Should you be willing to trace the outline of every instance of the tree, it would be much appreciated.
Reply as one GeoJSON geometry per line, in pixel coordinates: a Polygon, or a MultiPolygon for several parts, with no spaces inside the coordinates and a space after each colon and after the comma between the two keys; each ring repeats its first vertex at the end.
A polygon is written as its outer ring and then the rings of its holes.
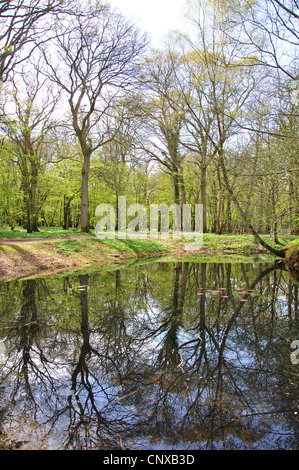
{"type": "Polygon", "coordinates": [[[297,51],[299,44],[299,5],[297,0],[259,0],[255,2],[248,0],[240,2],[233,0],[228,0],[225,5],[221,5],[224,20],[221,27],[227,36],[234,41],[242,45],[242,52],[255,57],[257,64],[265,65],[281,72],[286,76],[294,80],[298,80],[298,60],[297,51]]]}
{"type": "MultiPolygon", "coordinates": [[[[228,175],[225,159],[226,149],[232,137],[241,130],[245,106],[253,99],[253,93],[257,87],[257,82],[262,79],[254,73],[252,57],[240,59],[240,44],[232,44],[219,26],[224,21],[220,14],[223,12],[222,3],[217,1],[214,5],[214,9],[206,9],[206,2],[200,2],[195,22],[198,40],[201,47],[196,47],[196,43],[189,40],[194,53],[199,57],[194,63],[203,63],[203,78],[198,74],[193,74],[193,81],[199,82],[201,89],[201,95],[205,97],[205,107],[200,104],[199,115],[207,114],[211,116],[208,121],[201,117],[197,120],[204,131],[204,135],[208,139],[215,151],[222,174],[224,183],[229,195],[248,230],[253,234],[255,238],[264,248],[278,256],[284,256],[284,251],[276,249],[261,238],[246,215],[233,191],[228,175]],[[199,75],[200,79],[196,80],[199,75]]],[[[194,105],[194,99],[190,104],[190,112],[193,116],[197,111],[194,105]]],[[[187,60],[188,67],[192,61],[187,60]]]]}
{"type": "Polygon", "coordinates": [[[181,59],[184,72],[177,76],[177,83],[183,97],[183,105],[185,109],[185,131],[182,136],[181,141],[189,152],[199,170],[200,178],[201,202],[203,206],[203,231],[207,231],[206,209],[207,205],[207,169],[217,156],[221,148],[223,150],[240,128],[236,125],[236,118],[240,116],[243,108],[256,86],[256,79],[251,70],[251,59],[239,61],[237,48],[232,46],[218,26],[218,12],[216,4],[209,5],[204,2],[198,2],[194,8],[192,20],[193,29],[189,35],[182,35],[179,44],[181,51],[181,59]]]}
{"type": "Polygon", "coordinates": [[[196,166],[199,173],[201,203],[203,207],[203,231],[207,233],[207,201],[206,197],[207,179],[207,171],[208,167],[215,157],[216,152],[211,143],[209,136],[212,131],[212,127],[214,120],[214,105],[210,98],[211,86],[214,83],[208,83],[207,78],[209,74],[208,69],[209,65],[206,60],[208,57],[208,52],[194,49],[193,51],[183,55],[183,61],[186,79],[184,84],[179,81],[184,98],[184,107],[187,109],[184,122],[185,131],[181,137],[182,145],[189,151],[191,160],[196,166]]]}
{"type": "Polygon", "coordinates": [[[47,190],[38,202],[38,186],[40,174],[51,159],[51,143],[50,134],[57,124],[53,118],[53,112],[59,99],[59,93],[52,88],[47,86],[45,79],[37,72],[27,73],[14,78],[11,91],[6,94],[6,101],[3,105],[2,111],[3,113],[1,127],[4,134],[3,146],[11,157],[11,161],[17,164],[21,177],[21,187],[23,194],[23,204],[24,226],[28,233],[38,231],[38,215],[41,208],[40,204],[44,202],[47,196],[47,190]]]}
{"type": "Polygon", "coordinates": [[[22,212],[21,208],[22,204],[22,200],[20,192],[15,190],[20,186],[20,177],[18,169],[15,165],[12,165],[10,157],[8,154],[6,145],[4,146],[2,141],[2,145],[0,151],[1,172],[0,179],[0,205],[1,209],[0,213],[1,217],[1,222],[8,225],[13,231],[22,218],[22,212]]]}
{"type": "Polygon", "coordinates": [[[100,6],[91,3],[86,11],[78,11],[70,18],[57,21],[55,25],[56,38],[51,45],[55,52],[51,55],[48,49],[42,48],[45,61],[48,68],[47,75],[58,84],[67,96],[71,116],[72,126],[80,145],[83,157],[81,197],[81,231],[89,231],[88,206],[88,183],[90,167],[90,160],[93,153],[112,139],[111,132],[105,126],[104,117],[112,113],[113,108],[119,95],[128,91],[135,82],[138,59],[146,44],[145,37],[141,37],[139,31],[130,23],[125,21],[122,16],[113,12],[108,6],[100,6]]]}
{"type": "Polygon", "coordinates": [[[173,57],[167,53],[159,52],[152,57],[146,59],[145,64],[142,70],[142,75],[146,74],[146,89],[149,90],[149,95],[146,99],[145,111],[146,115],[142,138],[144,143],[143,148],[149,155],[154,160],[158,161],[167,173],[171,176],[174,187],[174,201],[182,206],[186,203],[186,195],[183,172],[183,165],[185,157],[181,143],[181,136],[184,120],[184,110],[180,100],[180,94],[176,82],[176,68],[180,67],[179,60],[179,56],[173,57]]]}
{"type": "Polygon", "coordinates": [[[29,57],[37,42],[45,40],[45,32],[47,29],[47,22],[42,20],[47,16],[66,10],[70,2],[63,0],[2,0],[0,6],[0,83],[5,82],[15,66],[21,63],[29,57]]]}

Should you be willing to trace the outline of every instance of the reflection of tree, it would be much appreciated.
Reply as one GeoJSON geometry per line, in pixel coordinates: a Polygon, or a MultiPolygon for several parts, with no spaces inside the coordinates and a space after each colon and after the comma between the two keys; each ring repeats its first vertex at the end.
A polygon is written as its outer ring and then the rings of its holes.
{"type": "Polygon", "coordinates": [[[157,359],[156,367],[165,368],[171,366],[177,367],[181,361],[178,346],[178,336],[179,330],[182,325],[182,320],[185,297],[187,280],[188,280],[188,263],[180,263],[176,263],[174,272],[175,272],[173,288],[173,294],[170,305],[164,309],[165,322],[161,326],[159,333],[164,335],[159,353],[157,359]]]}
{"type": "MultiPolygon", "coordinates": [[[[67,399],[68,405],[59,414],[69,412],[70,420],[68,431],[68,439],[63,443],[63,448],[81,448],[114,449],[123,447],[121,438],[127,427],[126,416],[119,417],[117,410],[118,404],[115,400],[115,393],[109,384],[108,372],[112,365],[117,373],[117,366],[110,357],[105,347],[101,343],[93,346],[90,334],[88,300],[88,275],[79,275],[80,285],[81,328],[82,344],[79,351],[79,356],[71,377],[71,390],[67,399]]],[[[116,274],[116,292],[119,288],[119,272],[116,274]]]]}
{"type": "Polygon", "coordinates": [[[17,378],[15,389],[16,394],[20,388],[24,387],[28,396],[34,401],[34,393],[32,389],[31,377],[33,373],[40,381],[47,381],[49,377],[45,374],[41,373],[40,368],[40,364],[47,368],[47,360],[39,343],[39,335],[41,328],[36,301],[37,291],[38,287],[43,288],[43,284],[33,279],[23,281],[20,299],[21,308],[18,317],[13,321],[8,329],[7,337],[9,337],[12,345],[10,351],[10,357],[14,357],[14,362],[6,372],[16,374],[17,378]],[[16,336],[17,341],[13,342],[12,339],[16,336]],[[22,381],[24,378],[24,384],[22,381]]]}
{"type": "Polygon", "coordinates": [[[30,413],[35,410],[31,419],[35,420],[39,415],[39,421],[37,435],[41,433],[44,426],[47,430],[38,442],[38,446],[42,445],[42,441],[55,438],[56,428],[64,429],[62,441],[58,443],[63,448],[96,448],[113,449],[122,447],[122,436],[130,424],[130,412],[118,414],[122,407],[120,399],[117,395],[117,389],[111,382],[109,375],[112,367],[114,376],[118,367],[109,356],[105,346],[98,337],[92,338],[89,322],[88,295],[88,277],[83,275],[78,277],[80,286],[73,287],[72,297],[79,299],[80,317],[80,331],[74,335],[74,325],[68,330],[57,330],[52,336],[42,324],[38,327],[38,307],[36,297],[36,281],[23,281],[20,315],[17,324],[9,330],[10,340],[12,344],[2,377],[3,380],[16,375],[15,386],[11,396],[13,400],[19,390],[22,396],[22,389],[26,388],[29,401],[22,401],[23,408],[16,411],[25,428],[30,422],[30,413]],[[78,342],[81,342],[77,360],[69,377],[63,378],[74,355],[78,342]],[[44,327],[45,343],[39,340],[37,334],[42,328],[44,327]],[[65,340],[64,334],[68,338],[69,344],[65,340]]]}
{"type": "Polygon", "coordinates": [[[33,280],[24,281],[23,290],[23,302],[20,314],[20,339],[19,348],[23,350],[22,358],[23,360],[22,369],[24,376],[27,390],[30,390],[28,371],[29,367],[35,368],[34,362],[31,358],[31,350],[35,337],[38,332],[38,326],[37,319],[38,319],[35,296],[36,292],[36,282],[33,280]]]}
{"type": "Polygon", "coordinates": [[[279,266],[200,264],[190,261],[117,271],[104,274],[99,283],[93,275],[60,280],[22,281],[22,291],[10,291],[3,286],[1,298],[17,297],[19,301],[7,306],[8,323],[3,331],[7,357],[2,369],[2,384],[9,383],[6,392],[14,401],[8,411],[16,419],[34,423],[41,440],[57,441],[60,448],[71,449],[97,448],[102,449],[124,448],[149,442],[151,446],[210,448],[296,447],[297,395],[298,372],[290,360],[290,341],[298,335],[298,289],[279,266]],[[235,286],[241,286],[248,292],[253,289],[259,295],[241,294],[248,302],[241,302],[235,286]],[[227,297],[210,292],[221,287],[226,289],[227,297]],[[19,398],[26,386],[26,400],[19,398]]]}
{"type": "MultiPolygon", "coordinates": [[[[143,406],[146,401],[148,419],[147,424],[142,427],[144,433],[162,439],[158,436],[168,436],[168,440],[174,447],[184,440],[199,443],[206,448],[219,447],[219,442],[226,443],[228,448],[236,446],[239,440],[241,447],[253,445],[260,440],[260,435],[275,427],[276,418],[292,409],[289,404],[286,408],[280,406],[280,397],[268,387],[272,380],[272,370],[269,366],[269,349],[264,347],[266,340],[270,345],[278,329],[265,336],[262,326],[255,321],[254,332],[260,331],[260,338],[256,335],[253,352],[251,346],[253,338],[249,312],[253,313],[256,321],[259,315],[259,306],[263,308],[264,298],[254,297],[249,298],[250,294],[242,294],[248,299],[248,303],[232,300],[223,310],[225,318],[221,321],[219,305],[222,300],[214,301],[214,312],[211,318],[211,311],[206,312],[206,306],[212,307],[212,302],[207,302],[206,294],[199,297],[199,322],[193,331],[199,334],[181,344],[177,335],[173,336],[173,329],[177,333],[172,320],[173,310],[169,310],[169,320],[164,320],[147,338],[153,339],[168,327],[161,347],[156,353],[157,360],[153,365],[152,374],[143,374],[144,380],[141,385],[143,391],[142,396],[151,394],[151,401],[143,400],[143,404],[134,402],[136,406],[143,406]],[[257,345],[265,352],[258,357],[241,357],[245,352],[248,356],[257,351],[257,345]],[[177,366],[177,358],[183,356],[184,364],[180,371],[177,366]],[[274,409],[264,399],[264,395],[271,397],[274,409]],[[158,361],[167,356],[167,363],[158,361]],[[244,328],[242,335],[238,331],[240,327],[244,328]],[[255,383],[259,384],[256,392],[255,383]]],[[[284,279],[277,276],[280,266],[273,265],[262,272],[246,286],[252,289],[259,286],[273,271],[274,285],[279,279],[284,286],[284,279]]],[[[201,264],[200,282],[204,291],[206,287],[206,266],[201,264]]],[[[289,357],[288,352],[276,372],[276,376],[281,377],[289,357]]],[[[228,292],[233,290],[232,282],[228,287],[229,279],[224,279],[228,292]]],[[[272,362],[279,351],[271,349],[272,362]]],[[[244,282],[249,280],[243,268],[244,282]]],[[[174,284],[175,293],[178,279],[176,275],[174,284]]],[[[277,285],[271,290],[274,296],[277,285]]],[[[290,429],[294,428],[294,423],[290,422],[290,429]]],[[[293,395],[292,407],[296,402],[293,395]]],[[[270,306],[274,303],[270,297],[270,306]]],[[[270,319],[274,313],[270,310],[270,319]]],[[[180,326],[183,326],[180,316],[180,326]]]]}

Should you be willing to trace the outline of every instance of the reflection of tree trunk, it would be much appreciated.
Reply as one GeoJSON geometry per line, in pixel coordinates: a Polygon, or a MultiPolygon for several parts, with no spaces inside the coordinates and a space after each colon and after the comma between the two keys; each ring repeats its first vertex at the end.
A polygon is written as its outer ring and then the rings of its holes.
{"type": "Polygon", "coordinates": [[[291,278],[289,278],[288,285],[288,313],[289,323],[291,327],[293,325],[293,321],[298,324],[299,317],[298,316],[298,285],[293,282],[291,278]]]}
{"type": "Polygon", "coordinates": [[[290,326],[292,323],[292,286],[293,288],[292,283],[290,278],[288,281],[288,297],[287,301],[288,311],[288,315],[290,326]]]}
{"type": "Polygon", "coordinates": [[[189,276],[189,267],[188,263],[177,262],[175,268],[175,276],[173,290],[172,303],[167,309],[168,317],[165,323],[165,328],[167,328],[167,332],[165,336],[164,343],[158,357],[158,360],[168,366],[171,364],[177,366],[180,360],[178,349],[178,341],[177,337],[179,328],[181,324],[185,299],[187,281],[189,276]]]}
{"type": "MultiPolygon", "coordinates": [[[[219,343],[218,338],[214,335],[210,329],[207,330],[213,343],[215,347],[218,352],[218,364],[219,368],[223,361],[223,356],[226,345],[227,338],[229,338],[229,333],[239,315],[240,315],[242,309],[245,303],[240,302],[238,306],[235,310],[231,317],[227,322],[227,324],[222,336],[223,340],[219,343]]],[[[282,261],[279,263],[275,263],[261,272],[250,285],[250,289],[254,289],[255,286],[259,284],[262,279],[273,271],[280,269],[286,270],[282,261]]]]}
{"type": "Polygon", "coordinates": [[[37,311],[35,295],[36,295],[36,280],[32,279],[27,280],[23,281],[22,297],[23,303],[22,301],[21,314],[21,319],[27,323],[29,322],[33,322],[37,321],[37,311]]]}
{"type": "Polygon", "coordinates": [[[183,312],[187,282],[189,275],[189,268],[188,263],[184,262],[182,263],[180,262],[176,264],[175,273],[175,277],[172,306],[173,312],[173,318],[182,320],[181,319],[183,312]]]}
{"type": "Polygon", "coordinates": [[[296,322],[298,322],[299,320],[299,314],[298,316],[299,311],[298,304],[298,285],[296,284],[294,284],[294,317],[296,322]]]}
{"type": "MultiPolygon", "coordinates": [[[[75,411],[76,419],[74,417],[74,423],[69,429],[69,438],[71,443],[77,432],[79,436],[79,427],[90,421],[93,412],[95,415],[94,421],[97,425],[97,439],[101,440],[99,429],[103,425],[107,426],[107,422],[98,410],[93,391],[92,384],[90,381],[90,375],[92,375],[89,370],[87,361],[92,353],[99,357],[101,355],[90,345],[90,337],[88,316],[88,297],[87,293],[88,279],[88,275],[80,275],[79,278],[81,288],[80,293],[81,319],[81,332],[83,340],[77,365],[76,365],[71,378],[71,393],[68,398],[69,406],[70,410],[75,411]],[[80,393],[83,388],[87,393],[83,403],[82,397],[80,393]],[[73,406],[73,397],[76,401],[77,409],[73,406]],[[78,384],[79,380],[82,383],[78,384]],[[83,387],[79,388],[80,384],[83,387]]],[[[92,429],[86,426],[84,430],[84,438],[87,443],[92,429]]]]}
{"type": "Polygon", "coordinates": [[[204,343],[205,337],[204,335],[205,331],[205,302],[206,282],[206,270],[207,266],[206,263],[201,263],[200,266],[200,283],[203,295],[200,296],[200,311],[199,336],[202,342],[204,343]]]}
{"type": "Polygon", "coordinates": [[[20,313],[21,326],[20,335],[20,346],[22,350],[23,356],[23,363],[22,367],[26,385],[29,391],[30,387],[29,384],[28,367],[30,363],[31,359],[30,354],[34,337],[36,333],[37,329],[37,320],[38,316],[36,302],[36,280],[31,279],[23,281],[22,298],[22,305],[20,313]]]}
{"type": "Polygon", "coordinates": [[[80,291],[81,315],[81,330],[83,338],[83,344],[87,345],[88,344],[89,346],[89,340],[88,319],[88,303],[87,294],[88,276],[86,275],[80,275],[79,278],[80,282],[80,286],[82,286],[82,290],[80,291]]]}
{"type": "Polygon", "coordinates": [[[78,375],[83,372],[87,370],[86,363],[86,357],[91,351],[89,330],[88,321],[88,302],[87,293],[88,275],[80,275],[79,277],[81,289],[80,292],[81,318],[81,330],[83,341],[78,362],[72,375],[72,390],[76,390],[76,384],[78,375]]]}
{"type": "Polygon", "coordinates": [[[185,298],[187,283],[189,275],[189,270],[188,263],[186,262],[184,262],[182,266],[182,274],[181,285],[181,289],[178,307],[178,315],[181,317],[183,313],[183,309],[185,300],[185,298]]]}

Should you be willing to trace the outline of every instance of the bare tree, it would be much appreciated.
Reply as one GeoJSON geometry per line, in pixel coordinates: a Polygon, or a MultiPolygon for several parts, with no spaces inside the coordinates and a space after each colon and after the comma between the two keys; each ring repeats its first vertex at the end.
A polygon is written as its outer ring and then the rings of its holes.
{"type": "Polygon", "coordinates": [[[37,41],[45,41],[45,32],[49,27],[46,21],[42,21],[47,15],[54,14],[66,9],[70,2],[62,0],[2,0],[0,3],[0,82],[5,82],[15,66],[29,57],[36,44],[37,41]]]}
{"type": "Polygon", "coordinates": [[[248,0],[241,2],[237,2],[233,0],[226,1],[226,18],[221,25],[229,38],[243,45],[243,52],[256,58],[256,63],[278,70],[293,81],[298,79],[298,54],[297,52],[299,44],[299,4],[297,0],[259,0],[255,3],[248,0]]]}
{"type": "Polygon", "coordinates": [[[121,93],[125,94],[135,82],[136,72],[139,57],[146,45],[146,41],[133,24],[126,22],[122,16],[111,10],[109,6],[94,4],[79,15],[79,8],[73,16],[57,21],[55,27],[56,38],[51,44],[52,54],[47,48],[42,48],[45,61],[47,65],[49,78],[57,83],[67,96],[71,117],[72,127],[80,144],[83,157],[81,203],[81,216],[80,225],[81,231],[89,231],[88,200],[88,183],[91,157],[94,152],[113,138],[113,133],[105,128],[105,117],[110,114],[121,93]]]}

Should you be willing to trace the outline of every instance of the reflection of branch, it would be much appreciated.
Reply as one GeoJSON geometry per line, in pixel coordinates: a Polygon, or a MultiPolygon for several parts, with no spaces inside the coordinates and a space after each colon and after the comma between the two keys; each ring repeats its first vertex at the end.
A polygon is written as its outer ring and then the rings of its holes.
{"type": "Polygon", "coordinates": [[[178,369],[179,367],[182,371],[183,374],[184,372],[183,366],[182,368],[184,362],[182,354],[180,357],[181,361],[179,365],[178,364],[178,369]]]}
{"type": "MultiPolygon", "coordinates": [[[[227,338],[230,330],[241,311],[244,304],[243,302],[239,302],[239,305],[229,321],[223,335],[223,341],[220,348],[217,342],[210,331],[209,334],[218,352],[222,354],[225,344],[227,338]]],[[[272,272],[278,269],[282,269],[286,270],[286,269],[284,264],[282,260],[281,262],[275,263],[261,272],[257,277],[252,283],[249,290],[253,290],[256,285],[266,276],[272,272]]],[[[244,297],[250,295],[248,294],[244,294],[244,297]]],[[[205,327],[207,330],[208,331],[208,327],[205,327]]]]}

